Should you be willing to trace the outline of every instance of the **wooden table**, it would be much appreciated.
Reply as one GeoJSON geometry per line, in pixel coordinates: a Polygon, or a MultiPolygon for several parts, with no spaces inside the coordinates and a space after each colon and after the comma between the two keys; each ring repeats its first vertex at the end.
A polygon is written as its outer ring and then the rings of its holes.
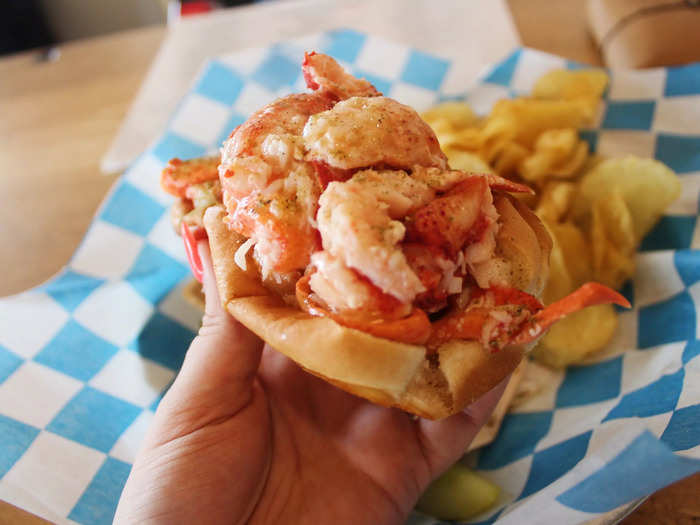
{"type": "Polygon", "coordinates": [[[47,279],[63,266],[75,250],[100,202],[115,178],[99,173],[99,159],[110,143],[165,33],[164,27],[154,27],[68,44],[60,48],[60,56],[55,62],[41,62],[37,52],[24,53],[0,60],[0,190],[4,203],[0,208],[0,266],[4,271],[0,282],[0,296],[12,294],[36,285],[47,279]]]}
{"type": "MultiPolygon", "coordinates": [[[[57,61],[41,61],[39,53],[31,52],[0,59],[0,192],[3,198],[0,214],[0,266],[4,271],[0,283],[0,296],[16,293],[45,281],[64,265],[75,250],[101,201],[116,177],[99,174],[99,163],[127,110],[165,33],[165,27],[152,27],[61,45],[61,54],[57,61]]],[[[508,0],[524,45],[599,66],[602,60],[586,33],[583,0],[508,0]]],[[[695,476],[657,493],[628,519],[625,523],[681,523],[700,518],[700,476],[695,476]]],[[[37,518],[0,501],[0,523],[37,523],[37,518]]]]}

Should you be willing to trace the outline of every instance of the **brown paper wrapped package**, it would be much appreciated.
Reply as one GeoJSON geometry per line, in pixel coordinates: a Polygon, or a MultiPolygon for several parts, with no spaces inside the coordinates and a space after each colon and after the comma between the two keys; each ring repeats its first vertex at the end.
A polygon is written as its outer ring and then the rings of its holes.
{"type": "Polygon", "coordinates": [[[611,67],[629,69],[675,65],[700,61],[700,3],[689,0],[588,0],[587,7],[590,30],[599,47],[607,65],[611,67]]]}

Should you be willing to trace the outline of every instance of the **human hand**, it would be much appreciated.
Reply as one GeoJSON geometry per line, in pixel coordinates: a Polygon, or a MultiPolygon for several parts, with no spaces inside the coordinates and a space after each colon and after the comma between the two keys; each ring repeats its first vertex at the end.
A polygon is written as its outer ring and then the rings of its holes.
{"type": "Polygon", "coordinates": [[[428,484],[458,459],[487,419],[503,392],[504,382],[461,413],[440,421],[417,419],[402,411],[377,406],[336,388],[299,368],[294,362],[269,347],[229,315],[220,303],[207,244],[198,245],[204,268],[206,311],[199,334],[192,342],[179,375],[161,402],[125,487],[115,517],[115,523],[310,523],[397,524],[403,522],[428,484]]]}

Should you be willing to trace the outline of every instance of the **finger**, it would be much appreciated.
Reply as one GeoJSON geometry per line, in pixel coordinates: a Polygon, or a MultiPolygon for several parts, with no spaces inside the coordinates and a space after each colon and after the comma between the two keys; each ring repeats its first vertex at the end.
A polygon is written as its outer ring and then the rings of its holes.
{"type": "Polygon", "coordinates": [[[252,386],[259,366],[263,343],[260,339],[232,317],[221,304],[216,284],[208,243],[204,241],[199,243],[199,251],[203,267],[203,284],[206,305],[201,329],[191,344],[177,378],[163,402],[166,406],[176,410],[181,406],[188,411],[188,417],[198,417],[198,410],[206,417],[212,420],[235,413],[250,400],[252,386]]]}
{"type": "Polygon", "coordinates": [[[216,318],[230,317],[225,309],[220,297],[212,262],[211,253],[208,242],[205,240],[199,242],[197,245],[198,252],[202,263],[203,271],[203,277],[202,286],[205,297],[205,314],[207,317],[216,318]]]}
{"type": "Polygon", "coordinates": [[[440,474],[462,456],[481,428],[486,423],[501,397],[510,378],[509,376],[491,390],[461,412],[443,420],[433,421],[422,419],[418,422],[420,440],[433,477],[440,474]]]}
{"type": "Polygon", "coordinates": [[[209,247],[207,241],[201,241],[198,246],[203,266],[203,284],[205,296],[205,313],[199,333],[188,350],[181,374],[184,372],[194,379],[201,380],[212,387],[233,390],[251,385],[258,368],[264,342],[256,336],[231,316],[221,303],[216,283],[209,247]]]}

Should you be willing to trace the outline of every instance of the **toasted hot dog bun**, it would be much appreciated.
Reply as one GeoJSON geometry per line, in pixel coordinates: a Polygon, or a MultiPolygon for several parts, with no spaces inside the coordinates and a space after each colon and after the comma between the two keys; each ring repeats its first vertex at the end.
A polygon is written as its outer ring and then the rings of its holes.
{"type": "MultiPolygon", "coordinates": [[[[204,216],[204,224],[208,235],[219,293],[223,304],[234,317],[277,350],[285,354],[309,372],[344,390],[379,404],[398,408],[429,419],[440,419],[458,412],[497,385],[517,367],[528,348],[524,346],[510,346],[494,353],[475,341],[454,340],[442,345],[436,352],[428,353],[425,346],[407,344],[376,337],[364,332],[343,326],[326,317],[315,317],[294,306],[285,303],[282,298],[262,285],[256,266],[249,255],[246,272],[234,262],[234,254],[246,239],[228,228],[224,220],[227,212],[221,205],[209,207],[204,216]]],[[[508,195],[498,194],[495,200],[501,213],[502,231],[498,239],[498,253],[514,263],[514,281],[540,288],[532,292],[539,293],[546,277],[551,241],[543,226],[529,209],[508,195]]]]}

